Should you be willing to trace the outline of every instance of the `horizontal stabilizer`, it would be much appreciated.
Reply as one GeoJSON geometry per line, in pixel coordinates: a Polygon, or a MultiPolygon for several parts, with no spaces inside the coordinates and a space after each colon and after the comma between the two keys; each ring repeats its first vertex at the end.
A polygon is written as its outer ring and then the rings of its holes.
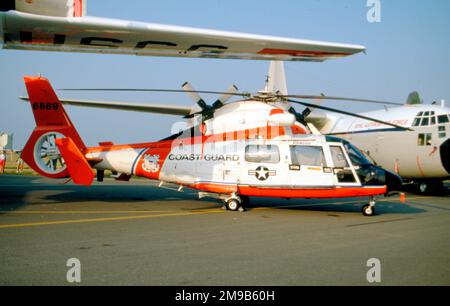
{"type": "Polygon", "coordinates": [[[64,160],[71,178],[75,184],[79,185],[90,186],[94,179],[94,173],[88,162],[71,138],[56,138],[56,144],[64,160]]]}

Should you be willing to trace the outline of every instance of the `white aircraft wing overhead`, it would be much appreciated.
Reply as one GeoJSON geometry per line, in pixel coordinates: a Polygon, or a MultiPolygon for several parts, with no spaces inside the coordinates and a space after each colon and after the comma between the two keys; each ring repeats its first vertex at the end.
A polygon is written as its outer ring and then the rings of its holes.
{"type": "MultiPolygon", "coordinates": [[[[124,102],[102,101],[84,100],[64,99],[60,99],[60,102],[65,105],[68,105],[84,107],[99,108],[115,110],[130,111],[152,113],[168,115],[186,116],[192,113],[192,107],[186,106],[169,105],[157,104],[143,104],[124,102]]],[[[29,97],[19,97],[20,99],[25,101],[29,101],[29,97]]]]}
{"type": "Polygon", "coordinates": [[[119,54],[130,54],[146,56],[165,56],[211,58],[269,60],[310,61],[323,61],[328,59],[348,56],[366,50],[363,46],[267,36],[174,26],[90,17],[60,17],[32,14],[14,10],[0,12],[0,38],[3,42],[3,48],[12,49],[52,51],[81,52],[119,54]]]}

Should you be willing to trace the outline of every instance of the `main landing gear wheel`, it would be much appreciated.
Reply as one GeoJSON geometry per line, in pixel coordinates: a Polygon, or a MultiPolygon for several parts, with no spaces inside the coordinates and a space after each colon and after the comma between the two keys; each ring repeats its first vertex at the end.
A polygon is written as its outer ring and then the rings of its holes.
{"type": "Polygon", "coordinates": [[[240,202],[236,199],[230,199],[226,202],[226,206],[228,210],[233,211],[238,211],[241,207],[241,206],[240,202]]]}
{"type": "Polygon", "coordinates": [[[420,193],[423,194],[427,193],[429,189],[429,187],[427,183],[426,182],[422,182],[420,183],[419,184],[419,188],[418,188],[420,193]]]}
{"type": "Polygon", "coordinates": [[[443,193],[445,190],[444,185],[442,181],[433,180],[429,180],[427,181],[420,181],[417,187],[417,191],[422,195],[437,195],[443,193]]]}

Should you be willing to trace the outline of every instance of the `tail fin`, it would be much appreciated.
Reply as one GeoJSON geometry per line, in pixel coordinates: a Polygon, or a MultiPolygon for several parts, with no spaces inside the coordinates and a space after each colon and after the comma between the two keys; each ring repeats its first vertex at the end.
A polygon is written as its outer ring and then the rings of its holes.
{"type": "Polygon", "coordinates": [[[87,0],[67,0],[63,1],[59,0],[41,0],[37,1],[25,0],[1,0],[0,11],[4,11],[15,10],[21,12],[32,14],[45,16],[62,17],[82,17],[86,15],[86,4],[87,0]]]}
{"type": "MultiPolygon", "coordinates": [[[[86,148],[78,133],[73,125],[56,95],[48,80],[42,77],[27,77],[24,78],[35,120],[37,125],[24,148],[22,155],[23,160],[33,169],[41,175],[52,178],[62,178],[71,176],[74,179],[73,170],[77,167],[69,166],[66,163],[74,160],[74,156],[84,164],[87,163],[82,153],[86,148]],[[70,138],[70,144],[78,150],[61,150],[63,154],[60,153],[61,145],[68,143],[56,140],[70,138]]],[[[89,169],[83,173],[90,177],[93,172],[89,169]]]]}
{"type": "Polygon", "coordinates": [[[277,92],[282,95],[288,95],[288,91],[287,87],[286,76],[284,66],[284,62],[280,61],[271,61],[270,64],[268,76],[268,80],[267,89],[268,91],[273,93],[277,93],[277,92]]]}

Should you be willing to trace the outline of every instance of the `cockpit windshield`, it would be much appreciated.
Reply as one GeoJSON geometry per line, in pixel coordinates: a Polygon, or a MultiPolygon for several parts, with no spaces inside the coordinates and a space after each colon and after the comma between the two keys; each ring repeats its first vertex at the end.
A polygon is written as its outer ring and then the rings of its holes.
{"type": "Polygon", "coordinates": [[[372,164],[360,150],[356,147],[350,143],[346,141],[342,141],[348,153],[350,158],[353,165],[357,166],[361,166],[370,165],[372,164]]]}

